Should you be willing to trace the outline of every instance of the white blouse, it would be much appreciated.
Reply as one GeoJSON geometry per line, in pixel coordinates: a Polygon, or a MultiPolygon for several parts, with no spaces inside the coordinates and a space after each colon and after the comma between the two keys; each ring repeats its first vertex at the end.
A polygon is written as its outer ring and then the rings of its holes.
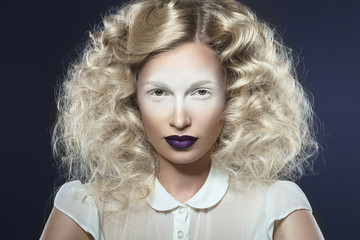
{"type": "Polygon", "coordinates": [[[56,196],[54,204],[56,208],[70,217],[97,240],[126,239],[124,240],[140,239],[193,240],[246,239],[257,240],[272,239],[274,226],[274,221],[284,218],[295,210],[304,209],[312,211],[309,202],[300,188],[294,183],[287,181],[281,181],[271,184],[267,184],[259,182],[229,184],[227,174],[212,166],[206,181],[200,190],[187,202],[181,203],[174,199],[164,188],[156,178],[150,186],[151,192],[147,198],[121,210],[117,205],[96,200],[87,190],[85,185],[78,181],[68,182],[61,187],[56,196]]]}

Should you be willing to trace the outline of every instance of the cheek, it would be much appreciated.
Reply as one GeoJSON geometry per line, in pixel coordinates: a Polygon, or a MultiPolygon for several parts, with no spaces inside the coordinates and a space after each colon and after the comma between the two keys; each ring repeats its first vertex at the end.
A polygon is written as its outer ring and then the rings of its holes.
{"type": "Polygon", "coordinates": [[[151,132],[156,131],[156,125],[157,127],[156,121],[157,123],[156,115],[148,111],[139,111],[141,112],[141,116],[143,124],[145,128],[146,133],[149,135],[151,132]]]}
{"type": "Polygon", "coordinates": [[[223,125],[222,116],[224,108],[225,107],[221,104],[217,104],[213,105],[210,105],[206,108],[202,107],[203,108],[198,108],[196,112],[197,117],[197,121],[199,122],[198,126],[206,130],[207,129],[211,129],[213,130],[209,132],[209,134],[214,133],[212,134],[217,135],[219,134],[221,130],[223,125]]]}
{"type": "Polygon", "coordinates": [[[147,135],[149,139],[149,140],[155,137],[157,137],[153,135],[158,135],[160,134],[161,126],[164,126],[165,122],[164,122],[166,117],[165,114],[164,110],[160,109],[162,108],[154,107],[153,105],[144,103],[143,104],[139,103],[140,112],[142,121],[147,135]]]}

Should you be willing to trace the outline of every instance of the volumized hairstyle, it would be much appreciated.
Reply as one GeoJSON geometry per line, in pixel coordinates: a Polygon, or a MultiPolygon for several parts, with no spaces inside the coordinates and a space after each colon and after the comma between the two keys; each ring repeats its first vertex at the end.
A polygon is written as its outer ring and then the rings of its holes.
{"type": "Polygon", "coordinates": [[[296,78],[290,50],[284,46],[271,28],[257,18],[247,7],[233,0],[142,0],[129,3],[107,14],[103,21],[103,26],[90,33],[90,39],[79,60],[70,67],[58,98],[58,108],[59,112],[53,135],[53,149],[68,175],[68,179],[78,179],[86,183],[90,182],[102,185],[98,190],[103,194],[116,192],[123,188],[138,186],[144,178],[156,174],[158,170],[158,165],[155,151],[147,139],[136,101],[136,79],[138,71],[151,57],[170,50],[187,42],[199,41],[208,46],[224,67],[227,84],[227,100],[223,116],[224,126],[211,158],[212,163],[229,173],[233,181],[295,179],[303,175],[305,169],[311,165],[311,157],[317,152],[318,146],[313,135],[313,112],[309,99],[296,78]]]}

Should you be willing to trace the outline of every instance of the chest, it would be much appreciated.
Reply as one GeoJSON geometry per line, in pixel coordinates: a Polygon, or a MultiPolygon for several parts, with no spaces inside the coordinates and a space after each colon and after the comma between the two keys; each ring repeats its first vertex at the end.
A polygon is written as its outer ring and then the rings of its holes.
{"type": "Polygon", "coordinates": [[[102,228],[105,239],[164,239],[183,240],[202,239],[207,240],[230,239],[267,239],[266,235],[264,199],[258,198],[254,199],[249,196],[244,196],[236,194],[227,194],[219,203],[212,207],[207,209],[194,209],[188,206],[180,206],[174,209],[167,211],[157,211],[151,208],[145,201],[137,204],[137,205],[110,215],[104,215],[102,218],[102,228]]]}

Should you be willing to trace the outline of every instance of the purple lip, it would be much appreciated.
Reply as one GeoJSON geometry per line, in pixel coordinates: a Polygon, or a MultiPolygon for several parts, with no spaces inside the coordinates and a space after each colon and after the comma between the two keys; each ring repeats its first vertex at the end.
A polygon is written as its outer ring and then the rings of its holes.
{"type": "Polygon", "coordinates": [[[181,136],[175,135],[170,135],[172,136],[165,137],[166,142],[172,147],[180,150],[185,149],[190,147],[196,142],[198,138],[190,136],[185,135],[181,136]]]}

